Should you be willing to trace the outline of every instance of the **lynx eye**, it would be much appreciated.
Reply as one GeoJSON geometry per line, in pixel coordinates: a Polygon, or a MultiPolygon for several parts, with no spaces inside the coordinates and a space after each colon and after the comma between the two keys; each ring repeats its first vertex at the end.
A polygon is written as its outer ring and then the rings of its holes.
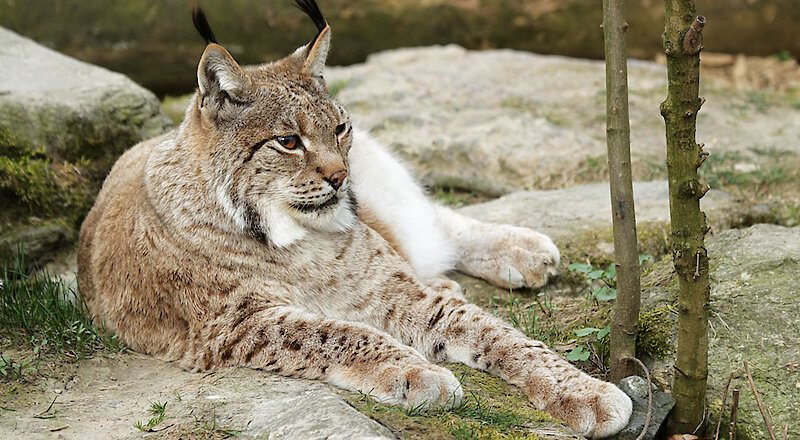
{"type": "Polygon", "coordinates": [[[339,124],[335,129],[335,134],[338,136],[342,134],[345,130],[347,126],[346,123],[341,123],[343,124],[339,124]]]}
{"type": "Polygon", "coordinates": [[[289,136],[280,136],[276,137],[276,140],[280,145],[289,150],[293,150],[301,145],[301,141],[297,135],[293,135],[289,136]]]}

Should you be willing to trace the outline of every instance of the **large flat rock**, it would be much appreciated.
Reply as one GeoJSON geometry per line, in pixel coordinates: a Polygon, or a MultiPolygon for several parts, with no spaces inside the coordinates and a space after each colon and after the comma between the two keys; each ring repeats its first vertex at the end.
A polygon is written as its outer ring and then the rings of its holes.
{"type": "MultiPolygon", "coordinates": [[[[55,366],[53,378],[37,383],[25,382],[4,388],[8,393],[0,393],[0,438],[19,440],[61,439],[68,440],[230,438],[230,432],[243,439],[294,440],[390,440],[398,437],[421,440],[453,438],[451,430],[456,423],[467,423],[481,433],[499,435],[512,428],[499,423],[482,430],[481,426],[486,420],[455,411],[409,412],[404,409],[366,401],[365,396],[347,392],[319,381],[293,379],[245,368],[229,368],[207,373],[190,373],[172,364],[134,353],[122,354],[101,354],[73,365],[55,366]],[[146,425],[153,415],[148,411],[154,403],[166,404],[165,419],[144,431],[133,425],[146,425]]],[[[461,365],[446,364],[462,382],[473,400],[470,407],[486,405],[483,417],[521,417],[512,431],[550,439],[578,440],[582,438],[550,416],[535,410],[522,392],[497,378],[461,365]]]]}
{"type": "MultiPolygon", "coordinates": [[[[564,264],[588,259],[602,263],[613,261],[613,239],[611,206],[609,185],[605,183],[577,185],[566,189],[543,191],[516,191],[491,201],[461,208],[461,213],[480,220],[498,223],[507,223],[534,229],[550,236],[561,250],[564,264]]],[[[669,231],[669,202],[668,185],[666,181],[634,182],[635,208],[640,252],[658,256],[667,252],[667,242],[669,231]]],[[[765,207],[744,204],[736,197],[723,191],[710,190],[701,201],[701,205],[714,232],[746,225],[755,218],[769,217],[765,207]]]]}
{"type": "Polygon", "coordinates": [[[81,362],[75,376],[64,383],[52,383],[42,392],[35,392],[31,403],[24,406],[13,404],[15,412],[5,412],[0,419],[0,431],[5,439],[35,440],[52,438],[90,440],[156,438],[167,439],[198,430],[215,428],[237,431],[241,438],[298,439],[318,440],[325,439],[395,439],[390,431],[348,405],[336,389],[320,382],[290,379],[243,368],[232,368],[208,374],[186,372],[174,365],[134,354],[107,357],[101,356],[81,362]],[[138,421],[145,425],[152,415],[147,412],[153,402],[166,402],[166,419],[146,433],[133,427],[138,421]],[[47,416],[42,416],[55,397],[55,401],[47,416]]]}
{"type": "MultiPolygon", "coordinates": [[[[329,69],[326,79],[342,88],[338,96],[347,106],[358,124],[395,149],[419,171],[425,183],[461,187],[497,194],[516,189],[536,189],[559,188],[601,180],[606,166],[604,72],[603,62],[542,55],[509,50],[469,51],[456,46],[392,50],[371,56],[365,64],[329,69]]],[[[800,151],[800,110],[788,104],[759,105],[755,96],[705,86],[702,93],[709,99],[698,116],[698,138],[712,155],[734,153],[747,157],[755,151],[787,151],[796,156],[800,151]]],[[[666,97],[666,69],[654,63],[633,60],[629,62],[631,135],[634,174],[640,179],[653,175],[663,176],[665,151],[664,123],[659,111],[660,102],[666,97]]]]}

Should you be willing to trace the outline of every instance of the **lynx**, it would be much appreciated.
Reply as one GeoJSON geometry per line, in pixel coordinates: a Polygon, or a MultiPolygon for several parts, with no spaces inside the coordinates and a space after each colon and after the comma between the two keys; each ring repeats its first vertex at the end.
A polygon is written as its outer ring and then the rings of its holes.
{"type": "Polygon", "coordinates": [[[226,366],[244,366],[288,376],[323,380],[341,388],[369,393],[380,401],[411,407],[453,407],[464,398],[458,379],[438,362],[459,362],[494,374],[521,388],[536,408],[549,412],[586,437],[601,438],[615,433],[625,426],[631,413],[631,400],[615,386],[582,373],[538,341],[531,340],[500,319],[465,301],[457,284],[441,275],[451,267],[501,286],[539,286],[545,284],[559,264],[559,251],[548,237],[528,229],[480,222],[431,203],[403,165],[367,134],[354,128],[345,108],[329,95],[322,73],[331,39],[331,30],[314,0],[298,0],[296,5],[314,20],[319,32],[310,42],[279,61],[243,68],[218,44],[201,10],[195,10],[195,24],[208,43],[197,69],[198,89],[186,111],[184,121],[173,131],[134,146],[116,162],[81,230],[79,249],[79,282],[90,311],[132,349],[200,371],[226,366]]]}

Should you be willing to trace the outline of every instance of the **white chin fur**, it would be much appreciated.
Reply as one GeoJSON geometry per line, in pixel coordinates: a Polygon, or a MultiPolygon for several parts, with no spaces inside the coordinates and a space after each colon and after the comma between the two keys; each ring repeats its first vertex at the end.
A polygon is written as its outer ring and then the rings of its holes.
{"type": "Polygon", "coordinates": [[[349,197],[343,197],[340,201],[333,209],[326,210],[321,213],[317,212],[303,213],[298,211],[294,211],[294,218],[301,224],[310,229],[323,232],[338,233],[347,231],[356,223],[356,217],[350,208],[351,200],[349,197]]]}
{"type": "Polygon", "coordinates": [[[308,232],[307,228],[298,223],[296,219],[286,210],[278,206],[271,204],[265,204],[258,207],[263,229],[267,235],[267,241],[273,245],[280,248],[288,246],[304,238],[308,232]]]}
{"type": "Polygon", "coordinates": [[[322,213],[304,213],[282,205],[268,203],[258,206],[263,228],[267,235],[267,241],[276,247],[285,248],[305,238],[310,230],[333,233],[340,233],[348,230],[356,223],[356,218],[349,206],[351,202],[349,198],[341,201],[335,208],[322,213]]]}

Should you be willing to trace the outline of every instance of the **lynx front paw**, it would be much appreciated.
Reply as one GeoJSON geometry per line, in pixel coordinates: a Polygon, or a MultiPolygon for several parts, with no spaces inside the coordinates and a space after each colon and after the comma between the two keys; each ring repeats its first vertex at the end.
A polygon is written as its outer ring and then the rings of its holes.
{"type": "Polygon", "coordinates": [[[413,364],[402,366],[390,366],[382,372],[379,379],[380,387],[372,392],[376,398],[383,402],[400,405],[412,409],[424,409],[440,407],[450,408],[459,405],[463,399],[463,390],[459,382],[449,370],[432,364],[413,364]]]}
{"type": "Polygon", "coordinates": [[[507,225],[488,225],[480,231],[481,236],[475,239],[473,246],[465,252],[458,264],[460,270],[474,276],[480,277],[497,286],[506,288],[533,287],[539,287],[547,283],[549,277],[555,275],[560,261],[560,253],[550,238],[545,235],[529,229],[507,225]]]}
{"type": "Polygon", "coordinates": [[[613,384],[593,379],[589,386],[579,386],[574,389],[565,390],[558,398],[544,408],[553,415],[563,420],[574,430],[585,437],[595,439],[604,438],[616,434],[626,426],[632,413],[632,403],[629,397],[613,384]]]}

